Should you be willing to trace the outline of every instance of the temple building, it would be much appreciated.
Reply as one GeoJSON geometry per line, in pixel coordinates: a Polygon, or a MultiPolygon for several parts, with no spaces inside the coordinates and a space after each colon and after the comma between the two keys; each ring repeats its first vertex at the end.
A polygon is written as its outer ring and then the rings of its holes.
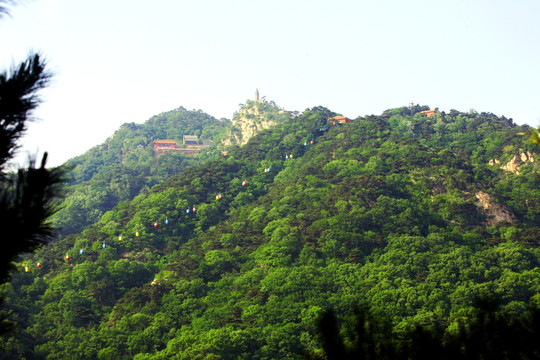
{"type": "Polygon", "coordinates": [[[328,119],[330,125],[333,126],[346,123],[350,123],[351,121],[351,119],[347,118],[348,117],[338,115],[328,119]]]}
{"type": "Polygon", "coordinates": [[[420,114],[423,114],[427,116],[427,117],[431,117],[432,115],[436,113],[436,110],[423,110],[425,111],[420,111],[420,114]]]}
{"type": "Polygon", "coordinates": [[[156,156],[158,155],[170,153],[180,153],[186,155],[198,155],[200,151],[209,147],[213,144],[211,140],[203,140],[201,145],[197,135],[184,135],[182,139],[183,139],[183,145],[178,144],[175,140],[163,139],[155,140],[153,143],[153,149],[156,156]]]}

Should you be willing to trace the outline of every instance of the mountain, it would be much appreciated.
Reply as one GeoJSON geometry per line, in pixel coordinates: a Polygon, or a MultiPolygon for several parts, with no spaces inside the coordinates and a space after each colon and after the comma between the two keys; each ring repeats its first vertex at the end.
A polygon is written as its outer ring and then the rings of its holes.
{"type": "Polygon", "coordinates": [[[182,144],[184,135],[196,136],[201,140],[219,142],[230,125],[230,121],[225,119],[218,120],[200,110],[190,110],[181,107],[177,109],[162,113],[151,118],[143,124],[126,123],[102,144],[91,149],[84,154],[69,160],[65,166],[72,169],[70,181],[66,189],[66,197],[61,209],[54,217],[54,223],[59,229],[59,238],[82,231],[85,227],[98,221],[106,211],[110,210],[119,202],[131,200],[142,191],[146,191],[169,177],[182,171],[187,167],[197,164],[202,160],[215,155],[218,151],[213,147],[205,150],[197,156],[192,156],[175,153],[165,156],[156,156],[153,145],[156,140],[168,139],[182,144]]]}
{"type": "MultiPolygon", "coordinates": [[[[512,120],[489,113],[428,111],[427,107],[416,106],[399,108],[339,123],[334,112],[320,106],[292,115],[251,137],[243,146],[228,146],[228,156],[216,152],[171,174],[176,154],[161,155],[152,169],[163,174],[163,181],[129,199],[128,195],[79,232],[66,236],[26,259],[30,271],[13,276],[6,303],[18,332],[4,337],[2,348],[4,358],[51,359],[292,359],[302,355],[323,358],[317,322],[328,308],[333,310],[339,320],[338,330],[348,343],[355,342],[355,320],[359,309],[367,309],[381,320],[396,346],[406,347],[415,328],[439,329],[449,340],[470,322],[481,298],[495,299],[496,316],[524,319],[529,308],[538,307],[540,283],[538,242],[540,238],[540,197],[537,147],[518,134],[528,129],[514,124],[512,120]],[[518,172],[502,165],[517,161],[518,172]]],[[[96,163],[93,174],[114,174],[116,170],[104,170],[96,163]]],[[[217,126],[216,134],[228,133],[228,128],[217,126]]],[[[154,137],[180,139],[167,133],[154,137]]],[[[86,179],[80,171],[75,177],[86,179]]]]}
{"type": "Polygon", "coordinates": [[[111,209],[119,202],[133,199],[140,191],[144,191],[191,166],[219,154],[218,150],[245,143],[253,136],[262,130],[273,126],[290,118],[290,114],[277,106],[274,102],[262,100],[248,100],[233,117],[232,123],[226,119],[218,120],[200,110],[187,110],[183,107],[157,115],[142,124],[126,123],[102,144],[91,149],[84,154],[69,160],[66,164],[67,168],[72,168],[70,181],[66,190],[66,198],[61,209],[53,218],[55,224],[60,230],[58,234],[60,238],[82,231],[85,227],[98,221],[105,212],[111,209]],[[153,144],[158,140],[171,140],[182,145],[184,135],[195,136],[202,141],[220,145],[206,148],[195,157],[177,152],[170,156],[157,156],[153,144]]]}

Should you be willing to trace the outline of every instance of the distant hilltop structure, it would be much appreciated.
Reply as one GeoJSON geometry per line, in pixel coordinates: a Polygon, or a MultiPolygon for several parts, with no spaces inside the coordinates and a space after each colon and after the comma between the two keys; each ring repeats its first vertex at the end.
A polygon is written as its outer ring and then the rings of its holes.
{"type": "Polygon", "coordinates": [[[197,145],[198,143],[198,136],[194,135],[183,135],[183,143],[186,145],[197,145]]]}
{"type": "Polygon", "coordinates": [[[212,145],[212,142],[209,140],[203,140],[201,145],[199,144],[199,140],[197,136],[193,135],[183,135],[183,147],[174,140],[164,139],[155,140],[153,143],[153,148],[155,155],[165,154],[170,153],[180,153],[186,155],[198,155],[202,149],[206,149],[212,145]]]}
{"type": "Polygon", "coordinates": [[[329,126],[338,126],[344,124],[350,123],[351,119],[347,117],[340,115],[336,115],[336,116],[328,118],[327,123],[320,127],[320,131],[323,132],[327,131],[329,128],[329,126]]]}
{"type": "Polygon", "coordinates": [[[338,115],[328,119],[329,124],[332,126],[333,126],[346,123],[350,123],[351,121],[352,120],[344,116],[338,115]]]}
{"type": "Polygon", "coordinates": [[[435,114],[436,112],[436,110],[423,110],[425,111],[420,111],[420,114],[426,115],[428,118],[435,114]]]}
{"type": "Polygon", "coordinates": [[[265,102],[266,104],[267,100],[266,102],[264,95],[261,99],[259,91],[256,87],[254,95],[254,102],[265,102]]]}

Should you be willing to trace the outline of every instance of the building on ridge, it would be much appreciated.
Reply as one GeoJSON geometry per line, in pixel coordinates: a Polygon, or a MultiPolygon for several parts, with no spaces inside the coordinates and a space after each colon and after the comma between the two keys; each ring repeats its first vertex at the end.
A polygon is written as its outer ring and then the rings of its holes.
{"type": "Polygon", "coordinates": [[[153,149],[156,155],[173,152],[177,152],[178,148],[179,150],[180,148],[179,144],[176,141],[172,140],[155,140],[153,144],[153,149]]]}
{"type": "Polygon", "coordinates": [[[423,110],[425,111],[420,111],[420,114],[424,114],[425,115],[429,118],[430,117],[437,112],[435,111],[437,110],[423,110]]]}
{"type": "Polygon", "coordinates": [[[351,121],[351,119],[347,118],[348,117],[337,115],[339,116],[335,116],[328,119],[330,125],[333,126],[346,123],[350,123],[351,121]]]}
{"type": "Polygon", "coordinates": [[[156,156],[158,155],[170,153],[180,153],[186,155],[198,155],[201,150],[208,148],[213,145],[212,141],[208,139],[203,140],[201,145],[197,135],[184,135],[183,138],[183,147],[174,140],[155,140],[153,143],[153,149],[156,156]]]}
{"type": "Polygon", "coordinates": [[[188,145],[198,145],[198,136],[194,135],[183,135],[183,144],[188,145]]]}

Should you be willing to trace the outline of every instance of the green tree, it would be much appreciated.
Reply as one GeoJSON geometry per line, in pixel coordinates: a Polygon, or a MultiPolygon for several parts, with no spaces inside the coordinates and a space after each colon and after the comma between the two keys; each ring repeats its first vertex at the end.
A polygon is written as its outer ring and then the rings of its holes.
{"type": "Polygon", "coordinates": [[[525,133],[518,133],[521,135],[525,136],[528,140],[537,145],[540,146],[540,126],[536,129],[530,129],[529,132],[525,133]]]}

